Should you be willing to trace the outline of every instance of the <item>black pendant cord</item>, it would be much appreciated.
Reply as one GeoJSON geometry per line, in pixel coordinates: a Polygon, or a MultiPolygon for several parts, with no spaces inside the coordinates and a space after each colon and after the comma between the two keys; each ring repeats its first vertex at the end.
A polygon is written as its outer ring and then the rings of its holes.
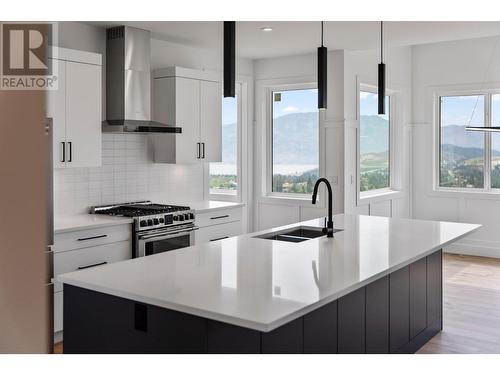
{"type": "Polygon", "coordinates": [[[318,109],[327,109],[327,49],[324,45],[324,23],[322,20],[321,25],[321,45],[318,49],[317,54],[317,69],[318,78],[317,76],[318,92],[318,109]]]}
{"type": "Polygon", "coordinates": [[[235,21],[224,21],[223,34],[223,41],[224,43],[223,48],[224,52],[223,61],[223,69],[224,67],[223,76],[223,85],[224,97],[235,97],[235,28],[235,21]]]}
{"type": "Polygon", "coordinates": [[[383,61],[383,20],[380,23],[380,62],[378,66],[378,114],[385,114],[385,96],[386,76],[385,78],[386,72],[385,65],[383,61]]]}

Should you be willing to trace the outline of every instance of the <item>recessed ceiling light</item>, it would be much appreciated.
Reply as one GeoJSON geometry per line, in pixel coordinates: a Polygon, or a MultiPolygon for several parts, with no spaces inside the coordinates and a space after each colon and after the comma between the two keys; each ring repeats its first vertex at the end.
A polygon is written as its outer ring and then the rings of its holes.
{"type": "Polygon", "coordinates": [[[262,26],[261,31],[268,32],[272,31],[274,29],[271,27],[263,27],[262,26]]]}

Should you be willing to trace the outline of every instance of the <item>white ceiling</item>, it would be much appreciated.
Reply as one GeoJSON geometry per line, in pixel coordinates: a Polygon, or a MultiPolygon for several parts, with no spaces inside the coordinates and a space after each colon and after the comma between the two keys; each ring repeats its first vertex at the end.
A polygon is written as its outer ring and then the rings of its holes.
{"type": "MultiPolygon", "coordinates": [[[[236,23],[236,34],[237,56],[254,59],[293,55],[314,52],[320,41],[320,21],[288,21],[270,22],[260,21],[242,22],[236,23]],[[272,32],[262,32],[261,27],[273,27],[272,32]]],[[[496,35],[500,35],[500,22],[399,22],[384,22],[384,39],[386,46],[393,46],[412,45],[454,40],[477,38],[496,35]]],[[[169,21],[155,22],[133,21],[135,22],[92,22],[92,24],[104,27],[120,24],[133,26],[151,31],[154,38],[201,48],[210,49],[222,48],[222,22],[169,21]]],[[[346,22],[329,21],[325,23],[325,45],[331,50],[337,49],[358,50],[377,48],[380,42],[380,22],[358,22],[354,21],[346,22]]]]}

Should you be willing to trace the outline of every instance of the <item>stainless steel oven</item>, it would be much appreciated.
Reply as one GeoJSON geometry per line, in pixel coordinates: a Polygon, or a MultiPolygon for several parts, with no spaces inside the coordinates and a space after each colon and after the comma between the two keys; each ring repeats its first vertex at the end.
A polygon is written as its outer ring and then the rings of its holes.
{"type": "Polygon", "coordinates": [[[151,255],[173,250],[194,245],[194,233],[198,228],[191,224],[181,225],[165,228],[141,231],[135,233],[135,243],[134,256],[139,257],[151,255]]]}

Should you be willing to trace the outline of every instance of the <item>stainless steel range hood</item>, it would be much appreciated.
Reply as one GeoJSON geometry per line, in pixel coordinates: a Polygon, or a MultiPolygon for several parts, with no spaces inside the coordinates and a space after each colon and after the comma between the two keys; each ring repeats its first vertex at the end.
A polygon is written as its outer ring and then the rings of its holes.
{"type": "Polygon", "coordinates": [[[120,26],[107,29],[106,66],[106,119],[103,123],[102,131],[108,133],[182,133],[182,128],[153,121],[151,121],[150,94],[151,77],[150,68],[150,32],[127,26],[120,26]]]}

